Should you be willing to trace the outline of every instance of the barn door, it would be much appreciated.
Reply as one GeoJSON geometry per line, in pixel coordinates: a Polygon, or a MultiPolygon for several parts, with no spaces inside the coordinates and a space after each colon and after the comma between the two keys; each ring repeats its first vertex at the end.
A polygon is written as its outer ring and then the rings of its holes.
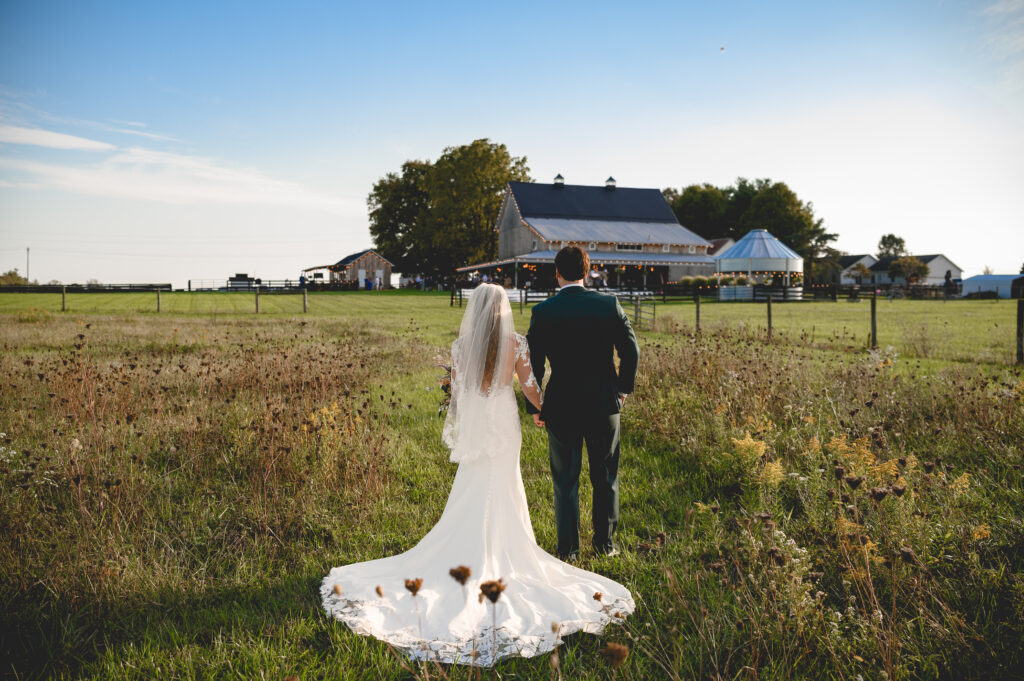
{"type": "Polygon", "coordinates": [[[379,279],[381,288],[385,288],[386,284],[384,280],[384,269],[377,269],[375,273],[376,278],[379,279]]]}
{"type": "Polygon", "coordinates": [[[365,288],[365,284],[366,270],[364,269],[358,269],[358,288],[365,288]]]}

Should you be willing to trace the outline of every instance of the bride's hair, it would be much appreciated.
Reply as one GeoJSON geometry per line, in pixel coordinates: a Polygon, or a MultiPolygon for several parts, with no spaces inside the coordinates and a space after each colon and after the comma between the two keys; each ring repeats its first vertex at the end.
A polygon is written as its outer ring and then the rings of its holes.
{"type": "Polygon", "coordinates": [[[511,369],[512,342],[513,334],[511,307],[503,287],[492,284],[482,284],[472,291],[460,329],[460,347],[457,373],[462,372],[463,385],[476,387],[480,393],[487,394],[494,383],[495,376],[504,377],[511,369]]]}

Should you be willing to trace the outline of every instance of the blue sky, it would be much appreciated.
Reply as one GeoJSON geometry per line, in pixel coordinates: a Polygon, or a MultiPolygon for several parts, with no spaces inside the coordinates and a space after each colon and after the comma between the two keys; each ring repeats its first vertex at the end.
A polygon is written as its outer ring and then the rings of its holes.
{"type": "Polygon", "coordinates": [[[785,181],[823,217],[844,251],[871,252],[882,233],[897,232],[918,253],[944,252],[971,275],[987,265],[999,272],[1017,272],[1024,260],[1024,2],[705,3],[426,3],[61,3],[0,1],[0,268],[25,268],[25,246],[32,248],[31,276],[41,280],[170,281],[223,278],[237,271],[281,279],[370,245],[365,200],[374,181],[409,158],[436,158],[445,147],[487,137],[528,158],[532,176],[544,182],[560,171],[570,183],[597,184],[613,174],[622,186],[680,187],[697,181],[726,185],[740,176],[785,181]]]}

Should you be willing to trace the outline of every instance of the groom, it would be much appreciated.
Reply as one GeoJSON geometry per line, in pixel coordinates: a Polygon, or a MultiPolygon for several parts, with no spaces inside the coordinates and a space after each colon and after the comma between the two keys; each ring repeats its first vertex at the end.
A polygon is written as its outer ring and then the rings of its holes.
{"type": "Polygon", "coordinates": [[[619,517],[618,476],[620,429],[619,413],[627,395],[633,391],[638,359],[638,344],[627,317],[615,297],[584,289],[583,281],[590,268],[588,253],[572,245],[559,250],[554,260],[560,293],[534,307],[527,336],[534,374],[539,383],[544,379],[546,359],[552,367],[540,413],[527,401],[527,407],[537,426],[547,428],[551,471],[553,479],[559,558],[576,560],[579,549],[579,481],[585,442],[593,491],[593,546],[596,552],[611,556],[618,553],[612,540],[619,517]],[[613,347],[619,358],[618,373],[614,364],[613,347]]]}

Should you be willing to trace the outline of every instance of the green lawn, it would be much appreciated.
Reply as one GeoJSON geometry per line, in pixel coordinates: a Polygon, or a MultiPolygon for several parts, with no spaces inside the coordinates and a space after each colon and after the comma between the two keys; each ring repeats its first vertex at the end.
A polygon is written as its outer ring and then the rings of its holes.
{"type": "MultiPolygon", "coordinates": [[[[411,547],[440,516],[455,471],[440,440],[435,356],[446,356],[463,312],[440,293],[313,293],[305,316],[298,296],[261,295],[261,315],[251,314],[251,294],[165,294],[162,314],[155,314],[155,294],[83,294],[69,297],[70,311],[61,314],[59,294],[0,294],[0,661],[0,673],[10,678],[127,679],[201,678],[410,679],[380,642],[355,635],[321,611],[316,587],[331,566],[387,556],[411,547]]],[[[612,560],[584,554],[581,565],[626,583],[639,606],[624,628],[568,638],[560,659],[567,679],[612,679],[597,650],[608,640],[631,646],[619,678],[826,679],[882,678],[1009,679],[1024,662],[1024,469],[1024,379],[1012,361],[1013,306],[1005,302],[879,302],[880,341],[900,354],[865,350],[867,303],[776,304],[774,341],[762,338],[763,305],[703,304],[704,335],[693,335],[691,303],[659,306],[656,330],[640,332],[641,364],[636,393],[623,415],[621,556],[612,560]],[[648,549],[659,531],[668,535],[665,548],[648,549]]],[[[554,526],[545,437],[523,413],[522,468],[532,519],[540,545],[553,550],[554,526]]],[[[497,669],[504,678],[550,679],[549,661],[512,659],[497,669]]],[[[589,518],[589,483],[583,474],[581,518],[589,518]]],[[[469,679],[468,669],[448,668],[448,678],[469,679]]],[[[525,331],[530,316],[516,311],[517,327],[525,331]]]]}

